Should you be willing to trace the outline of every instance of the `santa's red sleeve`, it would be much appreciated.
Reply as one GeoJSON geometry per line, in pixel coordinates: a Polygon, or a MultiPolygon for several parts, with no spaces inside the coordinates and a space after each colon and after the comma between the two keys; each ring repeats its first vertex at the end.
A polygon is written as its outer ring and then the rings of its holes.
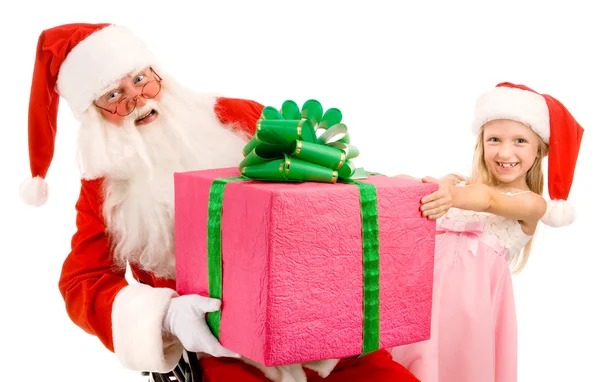
{"type": "Polygon", "coordinates": [[[264,106],[254,101],[249,100],[221,97],[223,98],[218,98],[215,107],[215,112],[221,123],[231,126],[235,130],[245,133],[246,137],[249,139],[254,135],[256,128],[256,122],[261,117],[264,106]]]}
{"type": "MultiPolygon", "coordinates": [[[[129,285],[125,277],[125,270],[116,267],[112,257],[111,245],[102,213],[103,195],[101,178],[94,180],[82,180],[80,196],[76,204],[76,230],[71,243],[71,251],[64,262],[59,282],[59,288],[65,302],[67,312],[72,321],[88,333],[97,336],[106,348],[114,352],[124,367],[136,370],[166,372],[175,368],[183,350],[180,343],[163,332],[162,323],[171,298],[177,295],[173,289],[155,287],[145,284],[133,284],[129,285]]],[[[250,135],[254,133],[256,122],[262,111],[262,106],[256,102],[237,99],[219,98],[215,105],[215,113],[223,124],[250,135]]]]}
{"type": "Polygon", "coordinates": [[[124,367],[132,369],[165,372],[172,370],[178,362],[183,350],[179,342],[162,332],[162,322],[171,298],[176,295],[174,290],[167,288],[154,288],[148,285],[138,284],[129,285],[125,277],[125,270],[117,268],[112,260],[111,245],[101,211],[102,201],[102,179],[96,180],[82,180],[81,192],[76,205],[76,224],[77,230],[72,239],[72,250],[64,262],[59,283],[59,288],[65,301],[67,312],[72,321],[86,332],[97,336],[107,349],[114,351],[117,357],[124,367]]]}

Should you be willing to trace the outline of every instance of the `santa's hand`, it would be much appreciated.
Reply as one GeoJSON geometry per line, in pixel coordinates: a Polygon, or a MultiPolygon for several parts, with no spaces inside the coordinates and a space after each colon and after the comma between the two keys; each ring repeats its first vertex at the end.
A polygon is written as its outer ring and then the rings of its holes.
{"type": "Polygon", "coordinates": [[[197,295],[186,295],[172,298],[170,302],[163,322],[163,326],[166,331],[179,339],[185,349],[191,352],[201,352],[209,354],[216,357],[230,357],[239,358],[239,355],[223,347],[212,333],[209,328],[206,322],[206,313],[211,312],[218,311],[221,306],[220,300],[210,298],[197,295]]]}

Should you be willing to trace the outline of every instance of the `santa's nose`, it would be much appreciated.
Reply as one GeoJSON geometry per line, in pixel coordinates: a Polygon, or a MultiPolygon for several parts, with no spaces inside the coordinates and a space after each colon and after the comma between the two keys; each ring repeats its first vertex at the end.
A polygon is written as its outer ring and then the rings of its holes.
{"type": "Polygon", "coordinates": [[[141,96],[137,96],[135,100],[135,107],[142,107],[146,105],[147,99],[141,96]]]}

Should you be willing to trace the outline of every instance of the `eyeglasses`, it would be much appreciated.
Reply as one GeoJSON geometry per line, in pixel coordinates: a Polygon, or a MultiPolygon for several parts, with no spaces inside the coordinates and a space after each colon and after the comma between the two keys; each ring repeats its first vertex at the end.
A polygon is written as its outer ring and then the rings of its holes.
{"type": "Polygon", "coordinates": [[[112,114],[117,114],[120,116],[127,116],[133,112],[137,105],[137,101],[140,96],[147,99],[151,99],[157,96],[161,89],[162,78],[151,68],[150,69],[153,75],[154,79],[145,83],[142,88],[140,93],[133,97],[125,97],[120,100],[112,110],[99,106],[94,102],[95,106],[112,114]]]}

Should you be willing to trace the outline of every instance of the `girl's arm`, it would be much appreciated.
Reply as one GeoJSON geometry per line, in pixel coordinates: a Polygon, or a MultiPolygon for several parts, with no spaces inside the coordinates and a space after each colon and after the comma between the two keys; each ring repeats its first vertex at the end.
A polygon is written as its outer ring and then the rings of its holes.
{"type": "Polygon", "coordinates": [[[491,213],[520,221],[524,227],[529,228],[534,231],[538,222],[543,216],[546,210],[546,202],[543,197],[533,192],[528,192],[516,195],[506,195],[491,187],[481,184],[474,184],[461,187],[451,186],[450,191],[452,198],[452,206],[457,208],[481,212],[486,212],[491,213]]]}
{"type": "Polygon", "coordinates": [[[452,186],[456,185],[461,182],[467,180],[467,178],[454,174],[448,174],[439,179],[439,182],[442,184],[449,185],[447,186],[452,186]]]}
{"type": "Polygon", "coordinates": [[[396,177],[422,181],[423,179],[427,179],[431,182],[435,181],[435,183],[449,185],[447,186],[455,185],[466,179],[454,174],[449,174],[437,179],[428,176],[424,178],[419,178],[412,176],[404,174],[401,174],[393,176],[396,177]]]}

